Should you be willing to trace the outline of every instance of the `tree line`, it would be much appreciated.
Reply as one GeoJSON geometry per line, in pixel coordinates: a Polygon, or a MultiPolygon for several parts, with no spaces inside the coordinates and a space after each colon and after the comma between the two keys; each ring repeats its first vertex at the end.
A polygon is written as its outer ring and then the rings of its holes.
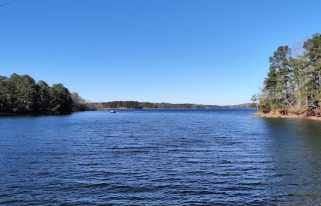
{"type": "Polygon", "coordinates": [[[76,93],[71,94],[68,89],[61,84],[54,84],[50,86],[44,81],[40,81],[36,82],[31,76],[25,75],[12,74],[10,77],[0,76],[0,113],[3,114],[67,114],[73,111],[78,110],[85,110],[85,103],[83,99],[76,93]]]}
{"type": "Polygon", "coordinates": [[[291,48],[287,45],[278,47],[277,49],[269,59],[270,67],[266,79],[265,79],[263,88],[259,94],[253,96],[253,100],[258,103],[258,109],[264,113],[269,113],[273,112],[285,115],[290,114],[294,114],[310,116],[320,116],[321,112],[320,108],[321,104],[321,34],[317,33],[305,41],[295,48],[291,48]]]}
{"type": "Polygon", "coordinates": [[[99,109],[149,109],[188,109],[207,108],[218,108],[218,106],[212,105],[207,105],[185,104],[181,104],[161,103],[141,102],[137,101],[111,101],[111,102],[91,103],[87,103],[88,107],[94,109],[92,110],[99,109]]]}
{"type": "Polygon", "coordinates": [[[92,108],[93,110],[98,109],[151,109],[210,109],[231,108],[253,108],[253,104],[245,104],[237,105],[225,106],[209,105],[182,103],[184,104],[163,103],[141,102],[136,101],[111,101],[113,102],[92,103],[87,104],[87,108],[92,108]]]}

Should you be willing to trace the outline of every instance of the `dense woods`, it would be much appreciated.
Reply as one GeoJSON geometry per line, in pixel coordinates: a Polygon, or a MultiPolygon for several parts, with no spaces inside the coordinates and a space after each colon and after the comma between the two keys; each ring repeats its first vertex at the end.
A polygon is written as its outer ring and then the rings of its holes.
{"type": "Polygon", "coordinates": [[[290,114],[294,114],[308,116],[321,116],[321,46],[321,34],[316,34],[294,49],[287,46],[280,46],[269,59],[270,67],[266,78],[264,82],[264,86],[260,94],[253,97],[253,101],[257,101],[259,110],[264,113],[271,113],[287,115],[290,114]]]}
{"type": "Polygon", "coordinates": [[[81,110],[81,103],[82,99],[80,98],[78,94],[71,94],[68,89],[61,84],[56,84],[49,86],[45,81],[40,81],[36,83],[34,79],[27,75],[13,74],[9,77],[0,76],[0,113],[5,114],[66,114],[70,113],[74,110],[81,110]],[[73,102],[73,98],[75,99],[73,102]]]}

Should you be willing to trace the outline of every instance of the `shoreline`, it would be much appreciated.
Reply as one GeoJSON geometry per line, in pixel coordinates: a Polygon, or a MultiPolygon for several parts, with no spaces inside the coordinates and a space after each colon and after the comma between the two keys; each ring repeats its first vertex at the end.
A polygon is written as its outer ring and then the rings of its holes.
{"type": "Polygon", "coordinates": [[[321,117],[313,116],[308,116],[292,114],[287,115],[277,114],[266,113],[266,114],[258,112],[254,113],[255,116],[262,118],[280,119],[295,119],[308,120],[321,121],[321,117]]]}

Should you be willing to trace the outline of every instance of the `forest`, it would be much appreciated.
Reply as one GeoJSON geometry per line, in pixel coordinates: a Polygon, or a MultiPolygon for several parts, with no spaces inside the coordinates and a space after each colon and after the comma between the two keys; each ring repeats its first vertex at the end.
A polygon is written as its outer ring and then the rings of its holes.
{"type": "Polygon", "coordinates": [[[40,81],[36,82],[31,76],[25,75],[12,74],[10,77],[0,76],[0,114],[68,114],[72,112],[72,111],[85,110],[84,102],[78,94],[76,93],[71,94],[68,89],[61,84],[54,84],[50,86],[44,81],[40,81]]]}
{"type": "Polygon", "coordinates": [[[253,96],[252,100],[258,104],[258,108],[261,113],[270,113],[283,115],[287,115],[291,114],[307,116],[321,116],[321,45],[321,34],[317,33],[310,38],[301,43],[295,44],[298,46],[291,48],[287,45],[278,47],[277,49],[269,59],[269,70],[262,89],[259,94],[253,96]]]}

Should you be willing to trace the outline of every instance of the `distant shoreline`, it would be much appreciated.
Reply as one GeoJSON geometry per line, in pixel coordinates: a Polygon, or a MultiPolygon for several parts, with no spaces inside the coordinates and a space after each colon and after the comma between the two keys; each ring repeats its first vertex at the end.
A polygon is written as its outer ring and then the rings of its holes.
{"type": "Polygon", "coordinates": [[[85,106],[90,110],[96,110],[117,109],[213,109],[234,108],[254,108],[254,106],[252,103],[248,103],[236,105],[223,105],[225,106],[211,105],[196,104],[188,103],[155,103],[149,102],[127,101],[113,101],[111,102],[104,102],[90,103],[86,103],[85,106]]]}
{"type": "Polygon", "coordinates": [[[90,111],[97,111],[120,110],[120,111],[123,110],[211,110],[226,109],[224,110],[233,109],[256,109],[254,108],[244,108],[238,107],[240,108],[234,107],[218,107],[216,108],[106,108],[99,110],[87,110],[90,111]]]}
{"type": "Polygon", "coordinates": [[[132,108],[106,108],[94,110],[87,110],[75,111],[71,113],[58,114],[42,113],[29,113],[31,114],[25,113],[20,114],[16,113],[0,113],[0,117],[27,117],[46,116],[59,116],[70,115],[74,113],[84,112],[88,112],[93,111],[91,112],[100,111],[109,111],[113,110],[124,111],[146,111],[157,110],[161,111],[162,110],[187,110],[191,111],[196,110],[237,110],[235,109],[244,110],[254,110],[254,108],[236,108],[223,107],[219,108],[142,108],[138,109],[132,108]]]}

